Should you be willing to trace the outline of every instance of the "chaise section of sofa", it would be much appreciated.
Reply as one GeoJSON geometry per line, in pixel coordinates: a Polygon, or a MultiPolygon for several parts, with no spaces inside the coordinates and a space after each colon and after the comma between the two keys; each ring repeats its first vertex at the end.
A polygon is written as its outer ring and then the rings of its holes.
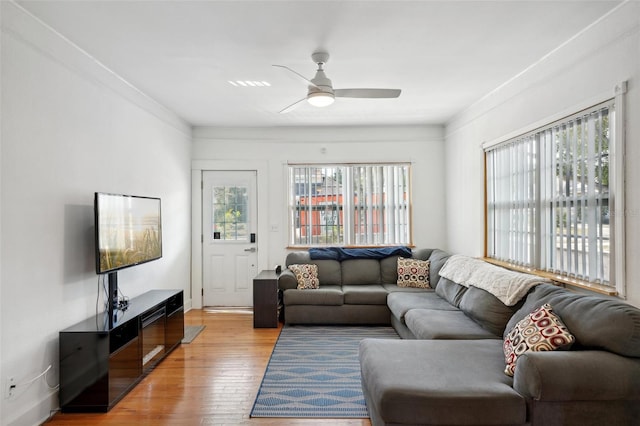
{"type": "Polygon", "coordinates": [[[513,379],[504,374],[504,361],[502,357],[502,342],[498,340],[398,340],[365,339],[360,344],[359,353],[364,393],[372,425],[523,425],[527,422],[527,400],[512,387],[513,379]]]}
{"type": "MultiPolygon", "coordinates": [[[[597,295],[579,294],[553,284],[539,283],[525,293],[521,300],[508,306],[494,294],[472,285],[465,287],[441,276],[432,296],[389,294],[393,325],[416,340],[389,341],[363,340],[359,346],[363,389],[373,426],[388,425],[510,425],[537,426],[636,425],[640,416],[640,310],[616,299],[597,295]],[[516,359],[514,377],[506,375],[505,342],[513,329],[543,305],[549,305],[576,341],[568,350],[525,351],[516,359]],[[452,309],[435,302],[429,297],[440,297],[448,302],[452,309]]],[[[501,273],[496,268],[496,280],[501,273]]]]}

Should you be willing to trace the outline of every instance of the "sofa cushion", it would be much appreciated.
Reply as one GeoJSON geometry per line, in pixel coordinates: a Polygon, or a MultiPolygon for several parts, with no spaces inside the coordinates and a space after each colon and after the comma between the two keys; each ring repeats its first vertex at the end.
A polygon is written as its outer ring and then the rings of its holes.
{"type": "Polygon", "coordinates": [[[359,351],[363,388],[368,405],[385,424],[458,425],[510,425],[525,424],[527,407],[524,398],[512,388],[512,379],[503,373],[502,340],[403,340],[365,339],[360,342],[359,351]]]}
{"type": "Polygon", "coordinates": [[[430,292],[394,292],[389,294],[387,298],[387,304],[393,315],[400,320],[404,320],[405,315],[409,310],[421,308],[424,309],[449,310],[457,310],[457,309],[432,291],[430,292]]]}
{"type": "Polygon", "coordinates": [[[625,356],[640,357],[640,309],[613,298],[596,295],[579,294],[551,284],[540,284],[529,293],[524,304],[513,316],[507,326],[507,330],[511,330],[516,324],[533,310],[543,304],[548,303],[552,306],[555,313],[562,318],[563,322],[575,337],[576,341],[573,348],[601,348],[625,356]]]}
{"type": "Polygon", "coordinates": [[[285,305],[342,305],[344,298],[343,292],[341,286],[324,285],[316,289],[301,290],[295,289],[288,289],[283,292],[283,300],[285,305]]]}
{"type": "Polygon", "coordinates": [[[436,294],[448,301],[448,302],[454,306],[459,307],[462,297],[469,287],[462,286],[444,277],[440,277],[438,284],[435,290],[436,294]]]}
{"type": "Polygon", "coordinates": [[[574,343],[575,339],[557,315],[553,313],[552,307],[548,304],[545,304],[536,309],[515,325],[509,332],[504,340],[503,345],[506,365],[505,374],[513,377],[515,370],[517,361],[520,356],[526,352],[533,351],[550,351],[558,349],[567,349],[574,343]]]}
{"type": "Polygon", "coordinates": [[[379,260],[373,259],[355,259],[351,260],[345,260],[341,262],[342,272],[342,284],[345,285],[372,284],[381,284],[380,269],[380,264],[379,260]]]}
{"type": "MultiPolygon", "coordinates": [[[[396,284],[398,279],[397,270],[397,260],[399,256],[391,256],[380,260],[381,278],[383,284],[396,284]]],[[[419,249],[412,252],[411,259],[428,260],[429,257],[434,250],[432,249],[419,249]]]]}
{"type": "Polygon", "coordinates": [[[342,283],[341,262],[334,260],[311,260],[309,253],[306,251],[294,251],[296,252],[291,252],[287,255],[285,263],[287,267],[292,264],[315,264],[318,268],[318,276],[320,285],[339,285],[342,283]]]}
{"type": "Polygon", "coordinates": [[[397,283],[397,260],[400,256],[390,256],[379,261],[380,266],[381,282],[382,284],[389,283],[397,283]]]}
{"type": "Polygon", "coordinates": [[[397,283],[398,287],[430,288],[429,283],[429,261],[427,260],[411,259],[400,257],[397,260],[397,270],[398,274],[397,283]]]}
{"type": "Polygon", "coordinates": [[[317,289],[319,286],[318,274],[318,270],[317,265],[311,264],[293,264],[289,265],[289,269],[293,272],[296,278],[297,282],[297,289],[317,289]]]}
{"type": "Polygon", "coordinates": [[[434,249],[429,257],[430,263],[430,284],[432,288],[436,289],[440,278],[439,272],[446,262],[451,255],[444,251],[438,249],[434,249]]]}
{"type": "Polygon", "coordinates": [[[342,288],[344,295],[344,304],[386,305],[387,297],[388,293],[382,285],[374,284],[369,285],[344,285],[342,288]]]}
{"type": "Polygon", "coordinates": [[[316,263],[312,262],[308,251],[294,251],[287,254],[285,263],[287,267],[292,264],[301,264],[316,263]]]}
{"type": "Polygon", "coordinates": [[[429,260],[433,252],[437,250],[438,249],[419,249],[412,251],[412,258],[422,260],[429,260]]]}
{"type": "Polygon", "coordinates": [[[436,310],[432,309],[411,309],[405,314],[404,319],[407,327],[417,339],[456,339],[460,340],[477,339],[497,339],[500,338],[490,332],[468,317],[461,311],[436,310]]]}
{"type": "Polygon", "coordinates": [[[490,331],[498,336],[502,336],[506,326],[510,319],[522,303],[512,306],[507,306],[496,297],[485,290],[470,286],[463,295],[459,304],[459,308],[469,316],[490,331]]]}

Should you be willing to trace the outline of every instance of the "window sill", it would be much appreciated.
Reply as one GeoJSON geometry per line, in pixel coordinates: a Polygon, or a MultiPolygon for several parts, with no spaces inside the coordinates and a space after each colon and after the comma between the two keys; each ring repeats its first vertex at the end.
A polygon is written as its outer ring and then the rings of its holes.
{"type": "Polygon", "coordinates": [[[551,280],[555,283],[565,286],[570,286],[595,292],[601,294],[611,296],[617,296],[618,294],[617,290],[611,287],[582,280],[574,279],[562,276],[545,271],[529,268],[528,268],[491,258],[484,257],[483,260],[489,263],[506,268],[508,269],[535,275],[551,280]]]}

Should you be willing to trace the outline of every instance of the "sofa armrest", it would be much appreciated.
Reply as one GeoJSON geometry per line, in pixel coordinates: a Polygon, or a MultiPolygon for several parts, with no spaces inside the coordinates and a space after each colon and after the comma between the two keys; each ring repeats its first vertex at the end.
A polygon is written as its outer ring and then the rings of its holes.
{"type": "Polygon", "coordinates": [[[640,359],[621,356],[610,352],[594,350],[590,351],[571,351],[527,352],[518,358],[515,371],[513,388],[523,396],[537,400],[546,401],[568,401],[621,400],[638,399],[640,395],[640,359]]]}
{"type": "Polygon", "coordinates": [[[293,272],[288,269],[284,269],[278,277],[278,288],[281,290],[296,289],[298,284],[295,276],[293,272]]]}

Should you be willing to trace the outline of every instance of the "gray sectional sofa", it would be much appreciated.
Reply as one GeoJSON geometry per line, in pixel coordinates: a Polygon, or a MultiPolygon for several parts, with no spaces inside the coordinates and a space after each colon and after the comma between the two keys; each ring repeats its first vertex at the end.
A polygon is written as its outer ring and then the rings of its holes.
{"type": "MultiPolygon", "coordinates": [[[[343,260],[323,259],[312,259],[308,251],[297,251],[288,253],[285,263],[287,267],[293,264],[317,264],[320,287],[311,291],[297,289],[298,283],[292,271],[284,268],[278,279],[278,286],[282,293],[284,312],[285,324],[358,324],[367,325],[390,324],[391,319],[387,299],[388,293],[399,292],[410,292],[431,293],[432,290],[402,287],[397,286],[397,255],[379,259],[364,258],[343,260]]],[[[422,249],[411,252],[414,259],[427,260],[433,257],[430,270],[430,282],[438,281],[438,271],[448,254],[440,250],[422,249]],[[443,258],[442,262],[435,261],[439,257],[443,258]]]]}
{"type": "MultiPolygon", "coordinates": [[[[490,292],[472,285],[464,285],[440,276],[439,271],[451,255],[438,249],[414,251],[414,257],[431,260],[431,290],[397,288],[393,281],[393,257],[373,262],[363,262],[370,259],[349,260],[346,264],[319,264],[320,290],[293,290],[290,273],[284,272],[280,280],[285,306],[285,322],[289,324],[308,323],[391,324],[404,340],[364,339],[359,351],[364,395],[373,425],[626,425],[640,425],[640,310],[614,298],[577,293],[548,283],[537,284],[518,301],[508,306],[490,292]],[[504,344],[508,333],[524,318],[543,304],[549,304],[576,339],[569,350],[526,352],[518,358],[513,378],[505,374],[504,344]],[[324,284],[328,293],[320,292],[324,284]],[[381,301],[386,292],[386,305],[381,301]]],[[[313,262],[303,251],[288,255],[287,263],[313,262]]]]}

